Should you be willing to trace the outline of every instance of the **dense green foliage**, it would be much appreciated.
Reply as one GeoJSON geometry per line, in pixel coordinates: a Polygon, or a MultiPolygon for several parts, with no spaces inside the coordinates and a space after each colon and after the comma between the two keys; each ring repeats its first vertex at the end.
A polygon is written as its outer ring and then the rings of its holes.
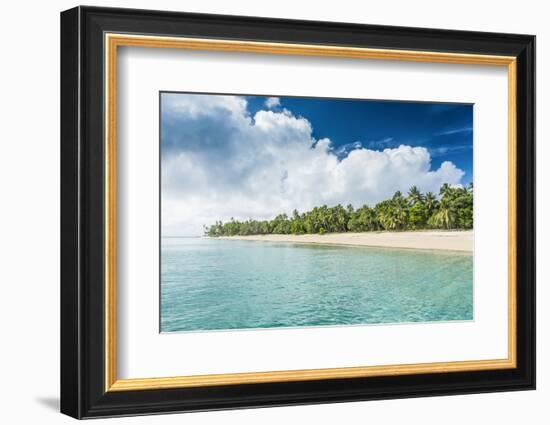
{"type": "Polygon", "coordinates": [[[344,208],[341,204],[331,207],[324,205],[301,214],[295,209],[291,217],[281,213],[269,221],[248,220],[243,222],[232,219],[225,223],[220,221],[210,226],[205,226],[205,236],[225,236],[269,234],[320,234],[336,232],[361,232],[387,230],[448,229],[471,229],[473,225],[473,185],[471,184],[466,188],[455,188],[445,183],[440,189],[439,198],[431,192],[422,194],[416,186],[411,187],[406,197],[398,190],[391,199],[380,202],[372,208],[365,204],[356,210],[351,204],[344,208]]]}

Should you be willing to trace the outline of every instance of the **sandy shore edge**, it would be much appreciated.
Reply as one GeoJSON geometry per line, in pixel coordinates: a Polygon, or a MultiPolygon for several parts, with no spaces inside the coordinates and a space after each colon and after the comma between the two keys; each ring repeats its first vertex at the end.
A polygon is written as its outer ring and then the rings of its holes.
{"type": "Polygon", "coordinates": [[[220,239],[274,242],[283,242],[336,245],[394,248],[451,251],[466,253],[473,253],[473,230],[467,231],[421,231],[389,232],[343,233],[334,233],[322,235],[313,234],[297,235],[279,235],[281,234],[220,237],[220,239]]]}

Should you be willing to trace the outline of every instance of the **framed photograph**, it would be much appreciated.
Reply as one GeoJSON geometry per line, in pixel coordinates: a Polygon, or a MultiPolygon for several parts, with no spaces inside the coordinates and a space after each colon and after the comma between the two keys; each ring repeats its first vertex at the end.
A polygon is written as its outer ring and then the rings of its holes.
{"type": "Polygon", "coordinates": [[[61,13],[61,222],[61,412],[80,418],[535,389],[535,40],[533,36],[120,9],[78,7],[61,13]]]}

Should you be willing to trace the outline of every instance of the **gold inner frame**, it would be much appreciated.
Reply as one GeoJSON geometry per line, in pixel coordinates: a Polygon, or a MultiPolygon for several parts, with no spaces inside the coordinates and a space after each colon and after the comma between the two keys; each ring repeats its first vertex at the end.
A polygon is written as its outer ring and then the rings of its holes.
{"type": "Polygon", "coordinates": [[[516,88],[517,82],[515,57],[471,54],[364,48],[316,45],[169,37],[105,33],[105,41],[105,188],[105,377],[105,391],[120,391],[260,383],[416,374],[421,373],[438,373],[516,368],[516,259],[517,245],[516,222],[516,88]],[[502,66],[507,67],[508,77],[508,358],[502,359],[370,366],[243,373],[122,379],[117,379],[116,268],[117,262],[116,193],[117,183],[116,179],[117,67],[117,49],[121,46],[239,52],[270,54],[315,56],[420,62],[502,66]]]}

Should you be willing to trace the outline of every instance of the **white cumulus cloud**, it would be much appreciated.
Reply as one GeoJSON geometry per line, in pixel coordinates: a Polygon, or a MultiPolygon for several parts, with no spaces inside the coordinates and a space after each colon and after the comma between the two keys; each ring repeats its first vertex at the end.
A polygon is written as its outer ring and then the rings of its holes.
{"type": "Polygon", "coordinates": [[[391,196],[398,190],[405,192],[414,184],[421,190],[437,192],[443,183],[459,184],[464,172],[447,160],[436,170],[431,170],[431,157],[427,148],[404,145],[380,150],[357,147],[342,159],[338,158],[329,139],[314,139],[311,123],[305,118],[295,116],[289,111],[260,110],[253,117],[248,113],[246,100],[242,97],[171,94],[163,94],[162,151],[162,235],[201,235],[202,227],[218,220],[239,219],[272,219],[277,213],[307,210],[319,205],[352,204],[357,207],[366,203],[372,205],[391,196]]]}
{"type": "Polygon", "coordinates": [[[280,99],[281,98],[275,97],[268,97],[265,102],[265,106],[270,109],[281,106],[280,99]]]}

